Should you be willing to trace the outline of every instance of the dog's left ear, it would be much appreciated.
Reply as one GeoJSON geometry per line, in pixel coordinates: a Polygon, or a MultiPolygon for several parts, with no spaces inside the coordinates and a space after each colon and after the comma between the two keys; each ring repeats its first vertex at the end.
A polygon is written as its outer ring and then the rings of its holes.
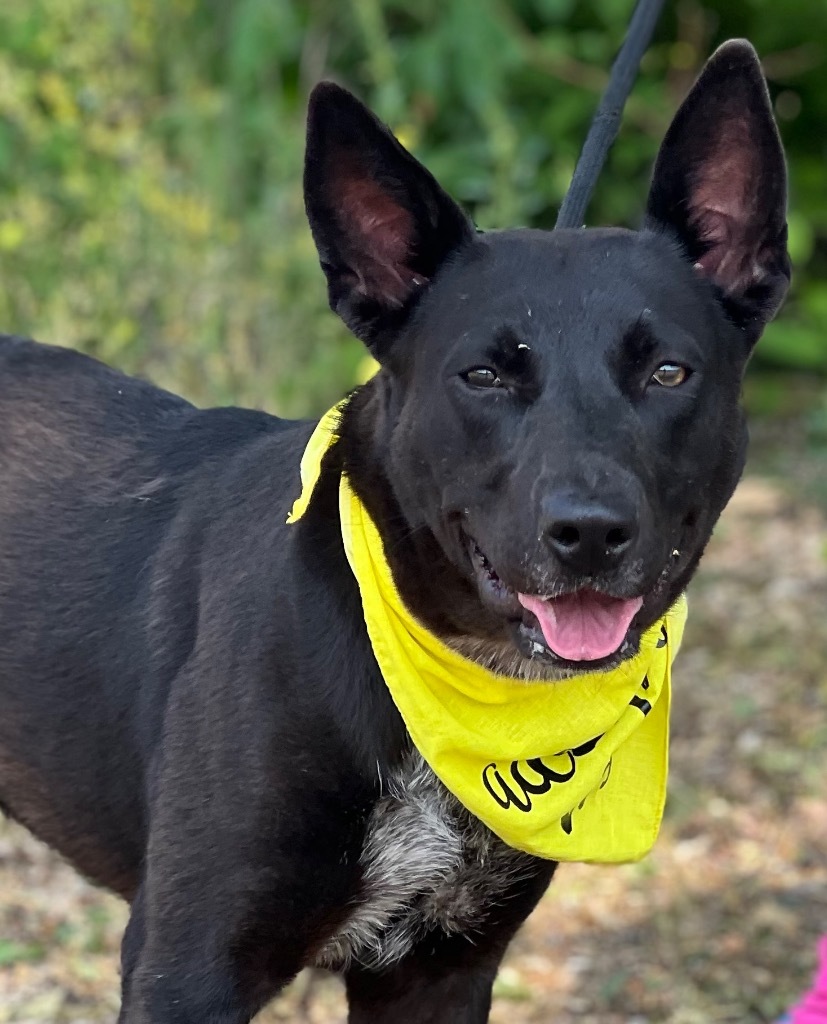
{"type": "Polygon", "coordinates": [[[430,173],[402,147],[386,126],[349,92],[327,81],[315,87],[309,102],[304,183],[306,212],[327,280],[330,306],[381,362],[391,340],[407,319],[422,292],[448,256],[474,235],[474,228],[456,203],[444,192],[430,173]]]}
{"type": "Polygon", "coordinates": [[[728,313],[753,343],[778,309],[789,285],[790,264],[787,252],[786,202],[787,198],[786,167],[766,85],[755,50],[746,40],[732,40],[722,45],[709,60],[668,130],[657,159],[647,209],[646,228],[666,228],[677,234],[695,268],[716,286],[728,313]]]}

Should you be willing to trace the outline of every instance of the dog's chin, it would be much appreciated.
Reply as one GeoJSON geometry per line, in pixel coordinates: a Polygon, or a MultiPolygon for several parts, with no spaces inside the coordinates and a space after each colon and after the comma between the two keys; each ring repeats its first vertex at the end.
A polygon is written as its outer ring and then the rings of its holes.
{"type": "Polygon", "coordinates": [[[466,546],[479,597],[486,609],[502,620],[503,628],[500,637],[457,637],[449,641],[452,647],[467,658],[498,674],[528,681],[551,681],[584,674],[609,671],[638,653],[642,631],[658,616],[650,614],[665,576],[664,570],[655,586],[637,595],[615,596],[607,589],[582,586],[557,585],[552,593],[541,595],[521,594],[502,580],[476,542],[468,536],[466,546]],[[590,635],[585,643],[576,636],[579,620],[573,624],[561,623],[565,616],[572,618],[572,605],[577,605],[575,616],[588,621],[590,635]]]}

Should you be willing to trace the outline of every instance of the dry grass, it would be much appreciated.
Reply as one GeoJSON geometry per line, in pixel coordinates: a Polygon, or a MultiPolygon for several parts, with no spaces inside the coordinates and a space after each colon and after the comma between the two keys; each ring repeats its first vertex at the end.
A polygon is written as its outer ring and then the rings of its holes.
{"type": "MultiPolygon", "coordinates": [[[[827,925],[827,518],[803,499],[787,495],[777,481],[753,476],[745,481],[722,522],[692,594],[690,628],[676,674],[670,801],[664,830],[655,852],[642,864],[617,868],[563,866],[552,889],[515,943],[499,979],[492,1020],[501,1024],[736,1024],[771,1022],[804,985],[813,964],[815,938],[827,925]]],[[[16,826],[0,823],[0,1024],[113,1021],[117,1005],[117,947],[126,909],[112,898],[92,888],[16,826]]],[[[338,981],[301,978],[259,1021],[342,1022],[345,1011],[338,981]]]]}

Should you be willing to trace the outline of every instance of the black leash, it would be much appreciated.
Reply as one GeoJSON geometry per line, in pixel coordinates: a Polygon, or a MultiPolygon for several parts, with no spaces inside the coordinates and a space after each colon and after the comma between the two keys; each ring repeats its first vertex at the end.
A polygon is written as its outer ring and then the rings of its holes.
{"type": "Polygon", "coordinates": [[[636,77],[641,59],[648,46],[665,0],[638,0],[622,47],[613,65],[608,83],[591,124],[568,190],[559,210],[555,228],[579,228],[583,226],[590,198],[609,150],[617,134],[623,109],[636,77]]]}

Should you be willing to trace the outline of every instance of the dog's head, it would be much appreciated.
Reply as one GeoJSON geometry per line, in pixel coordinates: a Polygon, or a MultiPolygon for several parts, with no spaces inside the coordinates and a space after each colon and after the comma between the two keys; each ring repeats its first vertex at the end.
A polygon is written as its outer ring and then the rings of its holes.
{"type": "Polygon", "coordinates": [[[380,528],[399,592],[417,616],[459,650],[501,672],[533,679],[606,668],[635,653],[640,636],[684,590],[742,470],[747,438],[739,402],[743,369],[764,326],[777,310],[788,286],[785,162],[759,63],[750,44],[733,40],[713,55],[670,126],[657,159],[643,229],[478,232],[434,179],[354,97],[335,85],[321,84],[311,97],[305,181],[306,209],[328,283],[331,306],[377,358],[382,370],[352,400],[342,428],[347,472],[380,528]]]}

